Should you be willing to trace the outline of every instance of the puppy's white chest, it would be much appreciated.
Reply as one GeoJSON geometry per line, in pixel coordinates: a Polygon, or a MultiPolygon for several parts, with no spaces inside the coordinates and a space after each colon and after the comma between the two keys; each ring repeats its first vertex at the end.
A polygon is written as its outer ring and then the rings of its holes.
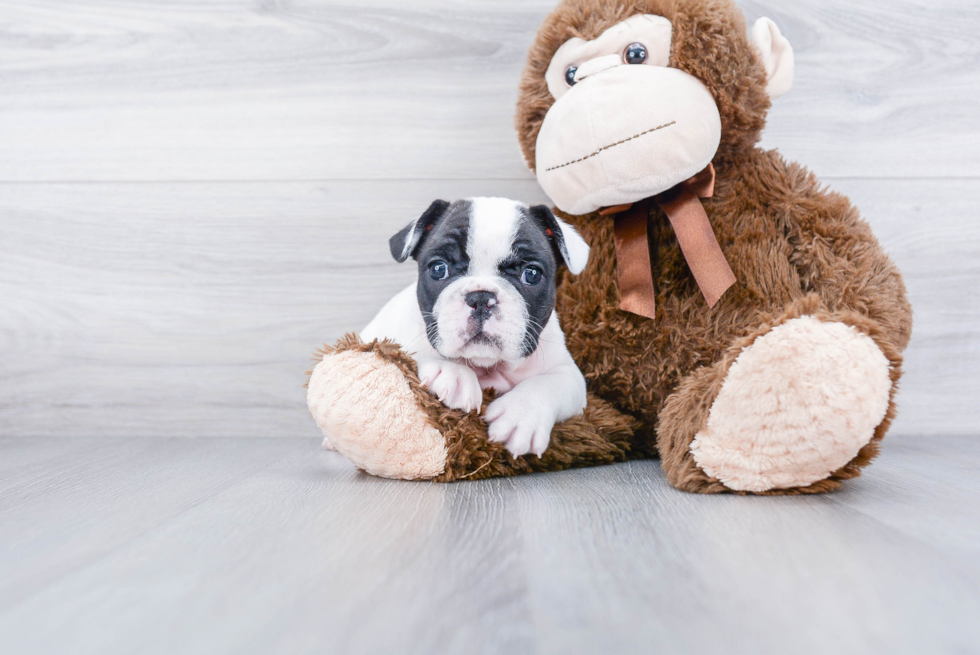
{"type": "Polygon", "coordinates": [[[494,388],[498,395],[508,392],[523,381],[541,374],[548,369],[540,350],[532,354],[515,367],[504,363],[490,369],[474,368],[482,389],[494,388]]]}

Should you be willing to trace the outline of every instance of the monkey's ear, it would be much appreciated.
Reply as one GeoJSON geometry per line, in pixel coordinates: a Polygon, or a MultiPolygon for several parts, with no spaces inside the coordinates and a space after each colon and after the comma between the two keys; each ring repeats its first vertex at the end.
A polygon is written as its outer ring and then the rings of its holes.
{"type": "Polygon", "coordinates": [[[444,200],[434,200],[422,215],[390,238],[389,243],[391,253],[395,260],[400,263],[405,261],[410,256],[414,257],[422,243],[425,236],[439,218],[443,216],[450,204],[444,200]]]}
{"type": "Polygon", "coordinates": [[[793,49],[789,42],[781,33],[777,25],[771,19],[763,17],[756,21],[751,31],[750,40],[760,54],[767,74],[767,83],[766,90],[771,98],[783,95],[791,89],[793,83],[795,62],[793,49]]]}
{"type": "Polygon", "coordinates": [[[532,218],[538,222],[542,227],[558,253],[571,273],[577,275],[584,269],[588,261],[589,246],[573,227],[553,214],[550,208],[544,205],[536,205],[529,209],[532,218]]]}

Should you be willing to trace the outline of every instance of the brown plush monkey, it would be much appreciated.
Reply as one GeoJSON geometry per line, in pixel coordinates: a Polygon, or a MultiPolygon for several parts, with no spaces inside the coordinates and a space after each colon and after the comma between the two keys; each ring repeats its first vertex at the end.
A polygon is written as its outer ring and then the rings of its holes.
{"type": "Polygon", "coordinates": [[[308,398],[313,416],[336,448],[369,473],[391,477],[445,481],[553,470],[659,456],[670,483],[689,492],[806,493],[828,491],[855,475],[873,458],[892,418],[902,353],[911,334],[911,313],[901,276],[846,198],[823,189],[807,170],[757,146],[771,97],[787,90],[792,80],[792,50],[771,21],[760,19],[749,36],[741,13],[731,0],[564,0],[544,22],[531,49],[521,82],[517,126],[522,151],[564,219],[576,226],[593,249],[585,272],[559,282],[557,307],[570,350],[589,382],[590,398],[586,414],[556,426],[545,456],[512,458],[500,445],[486,441],[486,428],[479,416],[446,409],[420,386],[413,361],[392,344],[363,344],[352,336],[325,350],[312,374],[308,398]]]}

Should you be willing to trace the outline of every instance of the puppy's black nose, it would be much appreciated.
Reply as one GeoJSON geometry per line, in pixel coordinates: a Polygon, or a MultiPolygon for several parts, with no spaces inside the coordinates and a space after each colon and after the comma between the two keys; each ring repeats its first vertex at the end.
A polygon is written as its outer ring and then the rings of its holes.
{"type": "Polygon", "coordinates": [[[465,298],[466,304],[473,309],[472,313],[475,318],[481,321],[485,321],[489,317],[497,303],[496,297],[494,293],[487,291],[475,291],[467,294],[465,298]]]}

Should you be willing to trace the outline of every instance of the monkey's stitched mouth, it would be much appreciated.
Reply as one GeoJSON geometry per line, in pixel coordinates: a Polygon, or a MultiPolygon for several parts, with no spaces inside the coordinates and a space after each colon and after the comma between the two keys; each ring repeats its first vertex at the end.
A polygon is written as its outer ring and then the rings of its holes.
{"type": "Polygon", "coordinates": [[[555,170],[575,164],[589,159],[596,156],[602,152],[627,142],[648,134],[667,128],[676,124],[676,120],[671,122],[652,128],[611,144],[598,148],[593,152],[583,157],[555,166],[545,169],[545,173],[555,170]]]}

